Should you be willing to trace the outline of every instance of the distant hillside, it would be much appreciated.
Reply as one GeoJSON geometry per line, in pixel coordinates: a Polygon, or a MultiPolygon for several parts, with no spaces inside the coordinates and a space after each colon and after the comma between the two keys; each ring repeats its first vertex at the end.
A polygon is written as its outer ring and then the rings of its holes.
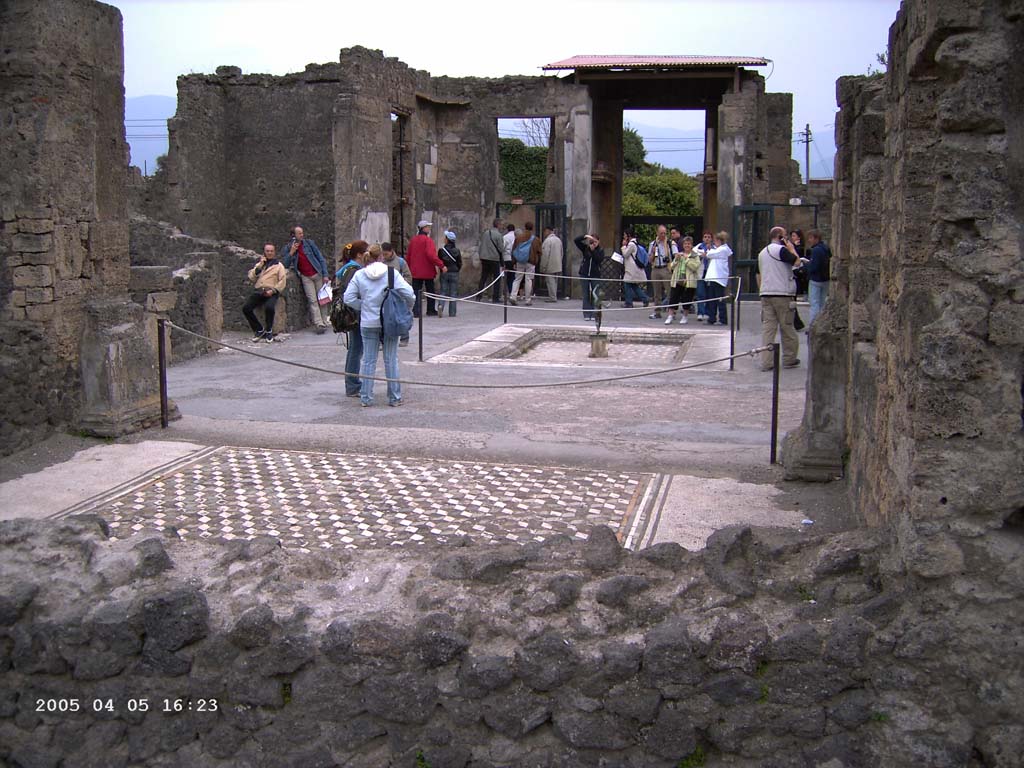
{"type": "Polygon", "coordinates": [[[131,149],[131,163],[150,175],[155,172],[157,157],[167,153],[168,146],[166,120],[176,113],[176,99],[172,97],[153,95],[125,99],[125,117],[126,137],[131,149]]]}

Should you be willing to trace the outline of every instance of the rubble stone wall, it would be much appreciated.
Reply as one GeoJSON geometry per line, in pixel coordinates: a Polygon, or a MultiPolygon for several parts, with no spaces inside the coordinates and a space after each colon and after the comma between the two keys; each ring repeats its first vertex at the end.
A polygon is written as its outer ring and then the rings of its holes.
{"type": "Polygon", "coordinates": [[[76,423],[84,410],[81,341],[89,336],[87,303],[125,295],[129,278],[125,180],[128,166],[123,123],[124,106],[121,17],[115,8],[84,0],[11,0],[0,5],[0,165],[0,429],[0,453],[9,453],[41,439],[54,429],[76,423]]]}
{"type": "Polygon", "coordinates": [[[836,225],[833,299],[811,333],[811,368],[807,415],[786,457],[791,476],[804,476],[818,449],[810,446],[827,432],[840,443],[828,449],[843,456],[854,500],[870,523],[895,529],[907,567],[928,579],[956,574],[995,538],[1019,529],[1024,497],[1024,431],[1022,423],[1022,372],[1024,368],[1024,263],[1021,256],[1020,130],[1013,105],[1019,78],[1011,77],[1022,34],[1020,5],[975,0],[969,4],[918,0],[906,3],[890,31],[889,70],[883,79],[841,79],[838,92],[842,109],[837,125],[836,225]],[[843,355],[848,362],[844,378],[829,376],[819,370],[843,355]],[[833,401],[843,405],[843,420],[834,409],[824,430],[816,415],[833,401]]]}
{"type": "Polygon", "coordinates": [[[214,75],[187,75],[179,77],[177,115],[169,121],[169,155],[164,170],[149,184],[142,210],[156,220],[170,221],[193,236],[239,242],[256,251],[268,239],[279,247],[287,241],[291,226],[302,225],[329,258],[335,251],[333,224],[334,186],[331,121],[334,98],[340,78],[337,65],[311,65],[303,72],[284,76],[244,75],[235,67],[220,67],[214,75]]]}
{"type": "Polygon", "coordinates": [[[462,542],[434,547],[303,554],[268,537],[217,543],[154,537],[110,541],[103,521],[87,517],[55,522],[0,522],[0,577],[9,586],[0,601],[0,758],[10,764],[139,765],[365,766],[426,764],[436,766],[659,766],[698,765],[783,766],[969,765],[1018,766],[1024,734],[1018,719],[1024,681],[1010,662],[1021,623],[1020,568],[1013,576],[1017,600],[983,603],[943,590],[907,589],[876,530],[820,538],[802,532],[736,527],[716,532],[698,555],[668,543],[637,553],[622,550],[610,529],[594,529],[585,543],[560,537],[523,546],[462,542]]]}
{"type": "MultiPolygon", "coordinates": [[[[246,276],[259,257],[259,253],[232,242],[193,237],[166,223],[153,221],[143,216],[136,215],[131,218],[130,246],[133,274],[142,269],[163,269],[172,285],[164,290],[177,290],[178,296],[174,309],[166,316],[180,326],[214,339],[219,338],[221,330],[248,331],[241,309],[253,287],[246,276]]],[[[306,300],[299,280],[291,273],[284,293],[276,308],[275,331],[286,332],[306,327],[309,322],[306,300]]],[[[208,346],[197,340],[176,336],[175,359],[179,359],[179,353],[188,357],[196,356],[184,348],[201,354],[208,346]]]]}
{"type": "Polygon", "coordinates": [[[378,51],[355,47],[341,50],[339,63],[308,66],[304,72],[283,76],[243,75],[237,67],[219,67],[216,74],[179,77],[178,111],[169,123],[170,143],[166,165],[137,196],[147,217],[172,222],[193,236],[234,241],[257,251],[267,239],[281,245],[290,225],[301,222],[332,264],[338,264],[342,244],[353,239],[394,240],[402,253],[420,218],[433,219],[435,238],[447,227],[456,230],[465,259],[465,285],[475,285],[478,273],[472,263],[480,233],[493,217],[498,200],[497,117],[553,116],[555,129],[546,187],[549,201],[565,200],[581,231],[589,214],[589,135],[576,138],[576,117],[590,112],[587,89],[550,76],[494,79],[432,77],[378,51]],[[404,121],[401,196],[392,183],[398,142],[390,115],[404,121]],[[402,195],[404,216],[395,216],[402,195]]]}

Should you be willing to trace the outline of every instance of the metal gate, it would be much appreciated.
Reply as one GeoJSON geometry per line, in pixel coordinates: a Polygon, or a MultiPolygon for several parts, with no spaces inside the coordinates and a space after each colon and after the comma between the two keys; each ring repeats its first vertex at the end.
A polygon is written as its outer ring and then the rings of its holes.
{"type": "Polygon", "coordinates": [[[787,230],[798,229],[806,230],[817,227],[818,215],[818,204],[791,205],[787,204],[756,203],[752,205],[734,207],[731,237],[734,262],[731,273],[742,278],[742,300],[754,300],[758,298],[757,280],[758,268],[757,255],[769,241],[769,232],[775,225],[785,226],[787,230]]]}

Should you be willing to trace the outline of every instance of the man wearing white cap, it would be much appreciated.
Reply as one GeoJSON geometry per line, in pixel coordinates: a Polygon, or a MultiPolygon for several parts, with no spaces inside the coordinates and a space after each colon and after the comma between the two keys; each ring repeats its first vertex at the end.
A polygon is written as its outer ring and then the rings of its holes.
{"type": "MultiPolygon", "coordinates": [[[[431,294],[435,293],[435,286],[434,281],[439,268],[443,274],[447,269],[437,255],[434,243],[430,236],[432,223],[425,219],[418,222],[418,234],[410,240],[407,251],[406,258],[413,280],[413,287],[415,295],[414,316],[419,318],[421,303],[421,294],[424,289],[431,294]]],[[[427,316],[436,316],[435,300],[428,295],[427,300],[427,316]]]]}

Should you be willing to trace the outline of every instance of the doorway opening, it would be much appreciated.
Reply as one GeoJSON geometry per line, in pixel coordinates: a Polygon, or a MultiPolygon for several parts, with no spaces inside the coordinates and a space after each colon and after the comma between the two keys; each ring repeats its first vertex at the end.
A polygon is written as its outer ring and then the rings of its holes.
{"type": "Polygon", "coordinates": [[[404,255],[405,244],[408,240],[407,231],[413,224],[413,214],[410,200],[412,189],[412,156],[408,144],[408,114],[391,111],[392,145],[392,178],[390,224],[390,240],[396,252],[404,255]]]}

